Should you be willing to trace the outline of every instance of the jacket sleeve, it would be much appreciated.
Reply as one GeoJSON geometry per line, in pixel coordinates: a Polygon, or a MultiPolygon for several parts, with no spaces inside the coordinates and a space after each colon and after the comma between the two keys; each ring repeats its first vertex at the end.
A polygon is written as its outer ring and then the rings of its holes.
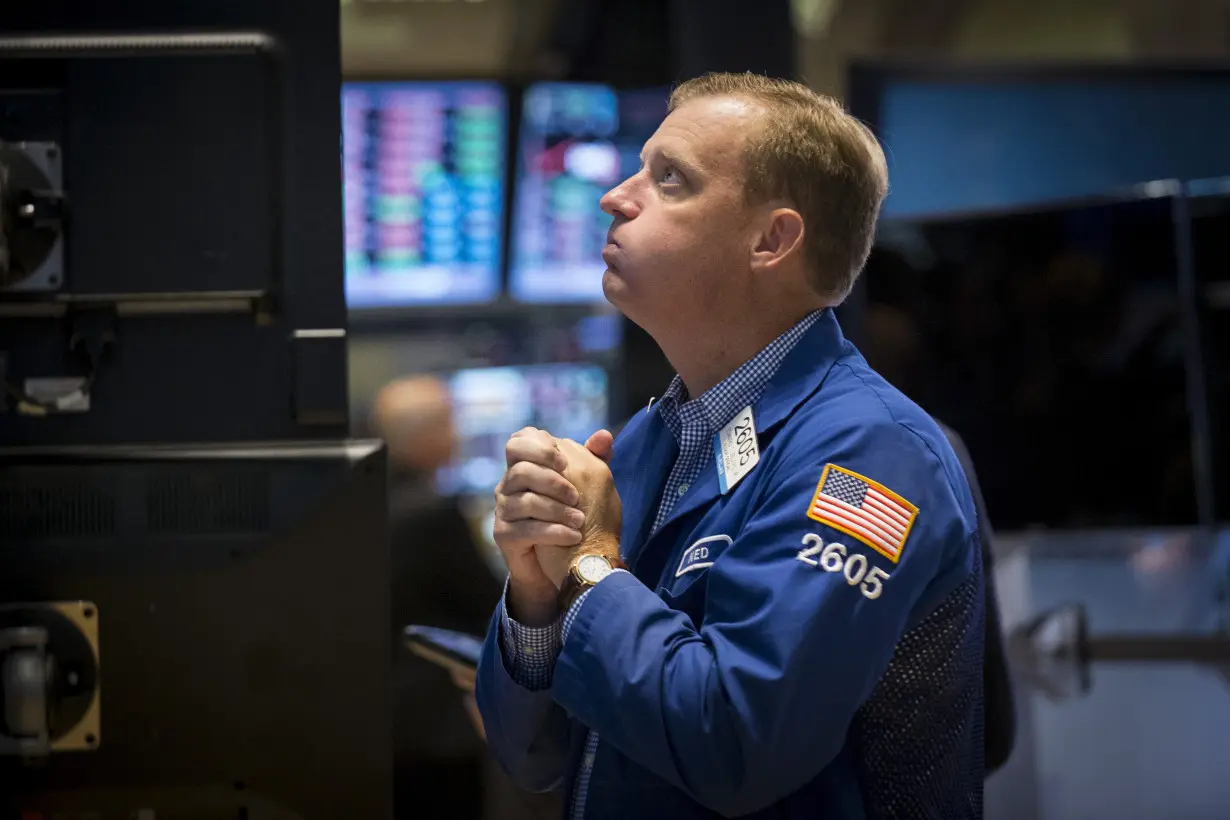
{"type": "Polygon", "coordinates": [[[558,624],[555,637],[556,647],[538,647],[552,656],[538,660],[548,662],[541,675],[532,674],[507,653],[518,651],[520,645],[504,632],[510,627],[502,598],[488,630],[480,660],[475,691],[489,746],[494,756],[516,784],[527,791],[540,792],[556,790],[562,785],[567,769],[569,749],[569,720],[563,709],[553,701],[550,686],[554,655],[558,650],[558,624]],[[530,686],[524,685],[536,677],[541,685],[530,686]]]}
{"type": "Polygon", "coordinates": [[[699,627],[628,573],[611,575],[592,590],[571,627],[555,669],[554,690],[556,701],[608,743],[721,815],[736,816],[769,806],[812,780],[840,751],[853,717],[886,669],[899,639],[979,565],[967,552],[977,545],[968,513],[935,453],[914,432],[887,421],[802,444],[772,465],[766,464],[743,526],[704,573],[686,573],[687,583],[707,582],[705,614],[699,627]],[[878,533],[868,530],[863,519],[816,503],[827,475],[829,492],[879,509],[889,521],[878,533]],[[877,494],[860,501],[857,493],[873,488],[877,494]],[[902,542],[892,558],[895,536],[902,542]]]}

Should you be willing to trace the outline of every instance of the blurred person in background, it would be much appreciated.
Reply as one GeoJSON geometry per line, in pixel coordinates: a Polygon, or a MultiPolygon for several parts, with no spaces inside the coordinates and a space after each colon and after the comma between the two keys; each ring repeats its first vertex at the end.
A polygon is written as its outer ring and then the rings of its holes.
{"type": "Polygon", "coordinates": [[[530,794],[514,785],[487,752],[480,718],[474,701],[472,676],[456,675],[450,684],[448,673],[406,651],[400,635],[411,622],[481,635],[501,590],[456,499],[440,496],[433,483],[438,470],[452,462],[456,446],[453,409],[446,384],[432,376],[412,376],[391,382],[376,395],[371,420],[372,431],[386,442],[389,454],[394,654],[395,716],[396,815],[399,819],[441,817],[492,820],[555,820],[560,813],[557,796],[530,794]],[[461,688],[464,696],[459,700],[452,684],[461,688]]]}
{"type": "Polygon", "coordinates": [[[831,308],[847,297],[867,259],[887,181],[884,155],[871,133],[834,102],[798,84],[752,75],[717,74],[684,83],[672,93],[669,115],[643,149],[643,169],[603,196],[602,207],[612,216],[603,285],[607,299],[654,338],[678,374],[660,400],[626,424],[617,442],[601,430],[582,445],[529,427],[513,435],[506,448],[508,469],[497,491],[495,537],[509,568],[508,586],[492,620],[478,673],[477,693],[489,743],[503,766],[527,789],[563,789],[569,818],[924,818],[969,819],[982,817],[984,599],[976,507],[959,460],[935,421],[877,374],[844,338],[831,308]]]}
{"type": "Polygon", "coordinates": [[[436,472],[452,460],[455,447],[452,406],[446,384],[432,376],[412,376],[389,383],[376,396],[371,417],[373,432],[387,443],[389,463],[389,501],[393,576],[391,580],[393,646],[396,817],[405,819],[434,817],[481,818],[485,745],[475,732],[446,672],[407,651],[402,644],[402,629],[414,623],[480,634],[501,591],[456,500],[439,495],[434,484],[436,472]],[[442,807],[433,815],[432,805],[442,807]]]}

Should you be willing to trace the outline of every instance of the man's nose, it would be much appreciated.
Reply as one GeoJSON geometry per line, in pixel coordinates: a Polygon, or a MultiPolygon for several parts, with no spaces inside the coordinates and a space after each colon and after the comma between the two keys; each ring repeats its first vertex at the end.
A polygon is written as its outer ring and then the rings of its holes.
{"type": "Polygon", "coordinates": [[[623,217],[627,219],[634,218],[637,210],[633,199],[629,194],[626,181],[605,193],[600,201],[600,206],[605,213],[613,217],[623,217]]]}

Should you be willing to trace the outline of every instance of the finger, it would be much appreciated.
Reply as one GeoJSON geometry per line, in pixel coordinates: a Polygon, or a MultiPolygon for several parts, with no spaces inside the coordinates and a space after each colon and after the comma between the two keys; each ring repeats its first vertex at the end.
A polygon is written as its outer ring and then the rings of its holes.
{"type": "Polygon", "coordinates": [[[589,458],[592,454],[582,444],[570,439],[557,439],[557,446],[570,465],[589,458]]]}
{"type": "Polygon", "coordinates": [[[589,437],[585,445],[586,449],[605,462],[609,463],[613,450],[613,435],[608,431],[603,429],[597,431],[589,437]]]}
{"type": "Polygon", "coordinates": [[[583,526],[585,519],[584,513],[580,510],[539,494],[527,491],[505,496],[503,507],[500,514],[503,519],[510,522],[528,519],[533,519],[550,523],[560,523],[579,530],[583,526]]]}
{"type": "Polygon", "coordinates": [[[524,428],[510,438],[506,444],[506,464],[510,467],[519,462],[527,462],[562,471],[566,466],[566,461],[559,450],[555,438],[544,431],[533,428],[524,428]]]}
{"type": "Polygon", "coordinates": [[[522,549],[534,545],[567,547],[575,546],[581,542],[582,534],[579,530],[560,524],[529,519],[512,522],[497,518],[494,527],[494,536],[497,544],[502,549],[522,549]]]}
{"type": "Polygon", "coordinates": [[[502,481],[501,492],[508,497],[524,492],[536,493],[569,506],[576,506],[580,497],[575,487],[559,472],[554,469],[523,461],[514,464],[509,468],[502,481]]]}
{"type": "Polygon", "coordinates": [[[572,470],[584,470],[592,468],[598,462],[605,463],[601,458],[582,445],[570,440],[562,439],[559,444],[561,450],[568,460],[569,468],[563,471],[564,477],[571,480],[573,475],[572,470]]]}

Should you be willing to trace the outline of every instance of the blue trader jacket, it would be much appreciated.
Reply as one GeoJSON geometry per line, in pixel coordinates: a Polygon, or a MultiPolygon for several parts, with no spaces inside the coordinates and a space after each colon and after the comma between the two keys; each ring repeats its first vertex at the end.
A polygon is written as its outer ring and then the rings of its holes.
{"type": "Polygon", "coordinates": [[[479,670],[477,692],[491,749],[513,778],[528,790],[572,789],[588,726],[601,736],[585,800],[586,820],[681,820],[748,815],[757,818],[981,818],[983,589],[975,510],[964,474],[945,437],[929,417],[869,368],[827,311],[785,359],[751,413],[761,456],[753,469],[723,493],[716,456],[655,532],[650,525],[679,446],[657,412],[638,413],[617,438],[611,467],[623,505],[622,554],[633,572],[615,573],[586,594],[564,643],[549,690],[531,692],[512,681],[500,651],[500,612],[491,623],[479,670]]]}

